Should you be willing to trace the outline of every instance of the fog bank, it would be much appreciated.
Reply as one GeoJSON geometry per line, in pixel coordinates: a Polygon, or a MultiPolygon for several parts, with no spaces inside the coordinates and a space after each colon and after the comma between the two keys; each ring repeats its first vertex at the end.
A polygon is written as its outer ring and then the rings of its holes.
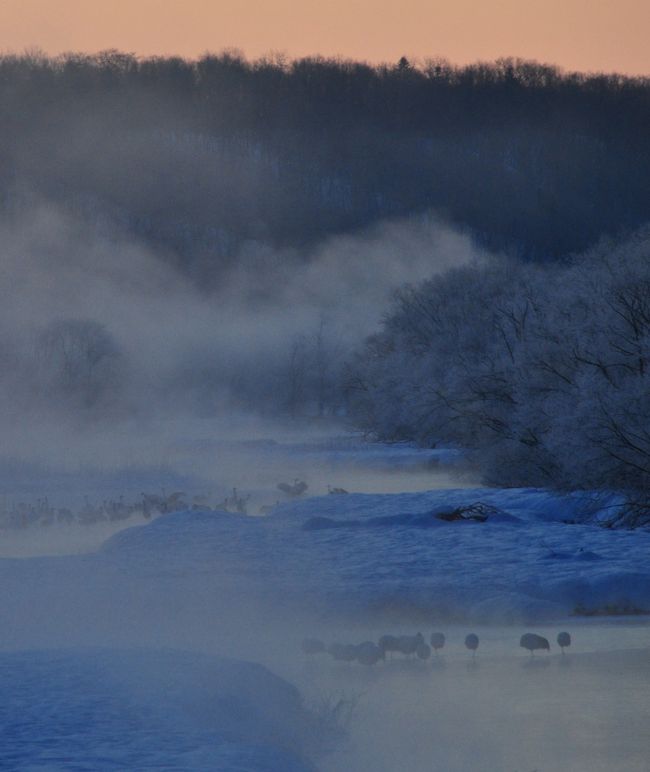
{"type": "Polygon", "coordinates": [[[4,219],[0,224],[2,305],[0,309],[1,411],[2,431],[24,449],[26,426],[39,427],[42,439],[62,425],[88,425],[96,421],[216,414],[225,410],[278,415],[341,413],[341,377],[346,355],[376,328],[391,293],[402,284],[479,258],[470,240],[431,216],[388,222],[358,235],[331,238],[305,255],[294,250],[278,251],[262,243],[248,243],[216,289],[204,290],[174,268],[171,256],[157,252],[101,221],[82,221],[45,202],[26,214],[4,219]]]}

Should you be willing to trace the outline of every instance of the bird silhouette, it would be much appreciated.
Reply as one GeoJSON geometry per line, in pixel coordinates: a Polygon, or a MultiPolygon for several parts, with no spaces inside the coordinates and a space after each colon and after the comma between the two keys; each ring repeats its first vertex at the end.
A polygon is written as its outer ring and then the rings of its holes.
{"type": "Polygon", "coordinates": [[[445,635],[439,632],[435,632],[431,635],[430,642],[432,647],[436,654],[444,647],[445,643],[445,635]]]}
{"type": "Polygon", "coordinates": [[[564,653],[564,648],[571,646],[571,635],[567,632],[560,632],[557,637],[557,642],[560,647],[563,655],[564,653]]]}
{"type": "Polygon", "coordinates": [[[550,649],[549,641],[542,636],[532,633],[527,633],[522,635],[520,641],[520,646],[527,649],[533,657],[534,652],[538,650],[545,650],[549,651],[550,649]]]}
{"type": "Polygon", "coordinates": [[[466,636],[465,641],[465,645],[472,653],[474,657],[479,646],[479,638],[475,633],[471,633],[466,636]]]}

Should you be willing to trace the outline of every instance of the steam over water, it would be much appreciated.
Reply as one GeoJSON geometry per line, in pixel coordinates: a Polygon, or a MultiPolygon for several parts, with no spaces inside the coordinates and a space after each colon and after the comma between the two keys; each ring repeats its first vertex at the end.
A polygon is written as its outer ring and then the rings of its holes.
{"type": "MultiPolygon", "coordinates": [[[[567,770],[571,772],[627,770],[635,772],[646,770],[650,745],[644,727],[647,717],[647,690],[650,662],[646,651],[576,656],[531,661],[514,649],[509,659],[483,658],[476,663],[458,657],[432,668],[387,667],[386,673],[341,677],[341,683],[361,694],[355,717],[349,748],[331,757],[324,770],[369,770],[382,772],[405,768],[416,772],[455,772],[509,770],[526,772],[567,770]]],[[[607,629],[600,630],[603,640],[614,635],[607,629]]],[[[516,631],[505,631],[512,641],[516,641],[516,631]]]]}
{"type": "Polygon", "coordinates": [[[114,52],[50,61],[35,53],[3,58],[0,85],[10,105],[0,120],[0,167],[6,172],[0,210],[0,769],[160,769],[283,772],[650,772],[650,530],[601,529],[594,522],[626,507],[618,490],[645,492],[647,433],[648,231],[643,228],[612,252],[608,243],[559,268],[512,262],[472,240],[546,261],[643,221],[646,126],[643,82],[565,76],[551,68],[510,60],[460,71],[439,63],[377,68],[325,61],[246,63],[228,54],[190,64],[171,59],[143,61],[114,52]],[[384,659],[376,642],[384,635],[410,636],[413,651],[384,659]],[[377,436],[448,442],[448,447],[366,443],[360,428],[377,436]],[[523,633],[547,637],[551,649],[531,656],[518,645],[523,633]],[[574,641],[564,655],[555,643],[558,631],[570,631],[574,641]],[[430,654],[431,632],[447,635],[443,653],[430,654]],[[546,127],[538,105],[558,101],[546,127]],[[447,205],[451,224],[425,207],[447,205]],[[318,638],[313,657],[302,653],[305,638],[318,638]],[[473,654],[463,644],[472,632],[481,643],[473,654]],[[444,122],[433,113],[450,98],[444,122]]]}
{"type": "MultiPolygon", "coordinates": [[[[565,619],[533,630],[551,640],[551,653],[530,657],[518,644],[523,626],[461,626],[448,621],[383,613],[357,615],[301,605],[270,596],[261,590],[268,577],[252,573],[247,534],[266,523],[263,518],[242,518],[240,554],[231,554],[232,540],[222,554],[200,540],[189,550],[182,545],[191,532],[158,530],[146,539],[148,526],[132,531],[133,538],[100,547],[113,525],[59,527],[2,535],[3,556],[59,553],[68,557],[0,562],[3,586],[4,649],[19,650],[97,646],[179,649],[259,662],[300,688],[306,705],[330,718],[334,710],[348,737],[332,740],[316,760],[321,772],[511,772],[646,772],[650,743],[647,738],[647,685],[650,674],[650,628],[643,618],[611,624],[565,619]],[[326,654],[308,658],[299,649],[302,638],[314,634],[328,643],[376,640],[383,634],[413,634],[420,629],[427,639],[433,630],[444,630],[448,641],[443,653],[424,662],[395,657],[371,668],[337,662],[326,654]],[[554,642],[560,629],[571,630],[574,645],[563,657],[554,642]],[[479,633],[480,647],[474,660],[462,644],[469,631],[479,633]]],[[[111,436],[105,468],[51,470],[50,482],[60,487],[49,494],[74,503],[84,485],[94,497],[123,482],[126,497],[143,487],[178,483],[216,499],[234,485],[257,503],[283,497],[276,487],[279,480],[305,479],[314,494],[325,494],[329,485],[370,493],[451,487],[471,481],[441,453],[400,446],[366,446],[358,439],[333,430],[314,435],[268,427],[246,439],[235,433],[216,442],[205,424],[204,433],[187,431],[182,439],[161,424],[149,467],[118,468],[119,446],[111,436]]],[[[268,556],[274,571],[284,572],[283,555],[268,556]]],[[[145,448],[131,445],[130,465],[145,448]]],[[[36,493],[25,480],[17,495],[36,493]]],[[[144,519],[126,525],[144,526],[144,519]]]]}
{"type": "MultiPolygon", "coordinates": [[[[57,436],[44,437],[42,446],[29,449],[26,459],[4,459],[0,464],[3,488],[0,503],[5,511],[45,499],[54,507],[80,511],[87,503],[96,506],[119,499],[139,505],[143,494],[183,492],[183,501],[191,507],[195,498],[211,507],[217,507],[236,491],[245,501],[246,514],[257,515],[289,499],[277,486],[300,478],[308,485],[306,496],[326,495],[329,488],[341,488],[350,492],[389,493],[459,486],[459,481],[476,483],[476,477],[453,467],[454,452],[422,451],[406,445],[372,446],[359,437],[346,433],[344,425],[311,428],[306,424],[283,425],[244,417],[232,421],[218,420],[148,421],[139,433],[137,424],[129,423],[67,438],[72,446],[63,457],[57,457],[57,436]]],[[[25,530],[5,529],[0,540],[0,557],[77,553],[98,548],[106,538],[125,527],[146,522],[138,513],[124,522],[102,522],[87,526],[33,527],[25,530]]]]}
{"type": "MultiPolygon", "coordinates": [[[[552,641],[552,654],[531,658],[518,647],[521,626],[464,628],[417,614],[350,613],[329,603],[320,608],[295,588],[292,598],[271,595],[269,576],[293,575],[276,545],[262,529],[272,518],[215,518],[216,527],[233,528],[222,542],[197,514],[197,528],[208,527],[205,541],[187,518],[157,529],[136,509],[127,521],[78,522],[0,530],[0,578],[3,588],[3,649],[170,648],[260,662],[299,687],[307,705],[348,731],[315,760],[323,772],[647,772],[650,747],[647,736],[650,627],[645,624],[587,624],[565,619],[549,629],[534,628],[552,641]],[[335,662],[327,655],[307,661],[299,649],[302,638],[316,634],[327,643],[375,641],[383,634],[413,634],[420,628],[427,639],[433,629],[444,629],[449,641],[443,656],[420,662],[393,659],[372,668],[335,662]],[[571,629],[575,644],[565,657],[553,643],[559,629],[571,629]],[[482,641],[475,661],[461,644],[467,632],[476,631],[482,641]]],[[[355,493],[395,493],[478,486],[478,476],[450,449],[419,450],[403,444],[370,446],[344,426],[306,420],[280,423],[232,412],[232,381],[206,380],[197,396],[193,379],[206,359],[216,362],[215,371],[239,374],[256,384],[255,400],[277,406],[283,399],[282,371],[265,365],[285,362],[295,335],[315,329],[327,310],[332,334],[348,352],[374,328],[382,304],[405,273],[416,279],[478,257],[467,240],[445,230],[436,231],[436,266],[424,251],[438,225],[392,225],[363,239],[334,240],[323,246],[319,261],[307,263],[285,283],[283,291],[250,311],[258,287],[249,274],[233,275],[221,297],[205,298],[138,246],[121,244],[122,260],[106,273],[98,272],[113,245],[102,242],[86,255],[86,237],[50,211],[40,215],[27,243],[16,243],[16,230],[9,230],[10,257],[28,292],[0,311],[12,341],[4,355],[14,368],[2,384],[4,453],[0,461],[1,505],[5,513],[46,500],[48,507],[78,511],[116,501],[134,506],[148,496],[182,495],[188,507],[220,509],[226,500],[242,500],[246,515],[259,516],[290,500],[278,485],[307,484],[306,496],[324,496],[333,488],[355,493]],[[45,363],[42,342],[68,316],[90,319],[105,327],[121,353],[113,358],[115,384],[105,392],[100,387],[91,420],[77,420],[64,390],[55,401],[28,387],[45,363]],[[376,280],[359,299],[353,290],[367,273],[367,260],[383,255],[387,238],[401,253],[401,260],[377,262],[376,280]],[[47,266],[53,219],[57,246],[68,256],[52,294],[47,266]],[[97,276],[86,285],[88,269],[97,276]]],[[[418,576],[407,554],[394,584],[417,588],[418,576]]],[[[347,554],[341,577],[354,577],[359,555],[347,554]]],[[[349,543],[345,529],[333,534],[343,550],[349,543]]],[[[294,530],[307,545],[311,536],[295,525],[294,530]]],[[[382,576],[367,576],[359,584],[370,586],[382,576]]],[[[320,556],[306,551],[301,559],[317,561],[320,556]]]]}
{"type": "MultiPolygon", "coordinates": [[[[343,748],[337,748],[321,765],[323,772],[392,772],[401,769],[417,772],[581,772],[647,772],[650,741],[644,727],[648,717],[647,683],[650,676],[650,624],[627,619],[616,623],[586,623],[571,618],[549,627],[533,628],[551,641],[552,653],[531,657],[518,646],[521,627],[466,627],[435,625],[446,632],[448,642],[443,654],[427,662],[394,658],[373,669],[313,657],[303,663],[276,662],[276,671],[288,674],[314,700],[325,695],[335,704],[341,701],[350,711],[350,738],[343,748]],[[555,634],[568,626],[575,640],[571,651],[562,656],[555,644],[555,634]],[[462,644],[470,628],[478,633],[482,643],[474,660],[462,644]]],[[[346,633],[354,640],[376,639],[387,627],[361,626],[346,633]]]]}

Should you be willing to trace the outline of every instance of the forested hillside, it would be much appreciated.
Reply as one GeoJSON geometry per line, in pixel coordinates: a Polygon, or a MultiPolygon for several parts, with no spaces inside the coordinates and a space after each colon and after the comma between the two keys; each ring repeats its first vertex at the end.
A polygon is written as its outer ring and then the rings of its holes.
{"type": "Polygon", "coordinates": [[[487,479],[498,484],[623,489],[646,510],[650,437],[647,397],[650,366],[650,237],[642,225],[650,221],[650,79],[571,74],[531,62],[508,60],[459,68],[438,60],[381,66],[321,59],[248,61],[231,53],[189,61],[109,53],[51,58],[34,55],[0,57],[0,220],[7,299],[0,310],[0,384],[10,419],[39,409],[108,416],[185,409],[211,415],[225,408],[288,416],[348,416],[379,438],[455,443],[473,452],[487,479]],[[391,291],[406,283],[379,333],[364,347],[361,340],[375,328],[391,291]]]}
{"type": "Polygon", "coordinates": [[[194,61],[171,58],[140,59],[124,53],[48,57],[35,54],[0,57],[0,201],[5,212],[21,211],[35,199],[55,200],[91,222],[107,221],[150,242],[188,275],[209,286],[237,259],[242,247],[253,242],[305,250],[329,235],[354,231],[384,219],[436,210],[489,248],[527,259],[548,260],[590,247],[602,234],[617,235],[650,220],[650,146],[646,139],[650,118],[650,80],[610,75],[569,74],[532,62],[505,60],[460,68],[438,59],[414,66],[407,60],[384,66],[313,58],[287,62],[280,57],[250,62],[228,52],[194,61]]]}

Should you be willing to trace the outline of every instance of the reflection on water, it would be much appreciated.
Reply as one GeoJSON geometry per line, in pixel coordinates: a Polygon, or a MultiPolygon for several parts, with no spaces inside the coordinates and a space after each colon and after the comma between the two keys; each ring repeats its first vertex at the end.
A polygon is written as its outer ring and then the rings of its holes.
{"type": "Polygon", "coordinates": [[[564,655],[557,653],[531,656],[516,646],[518,630],[491,629],[492,651],[479,653],[475,659],[464,655],[460,645],[431,663],[392,661],[369,672],[361,667],[333,665],[325,659],[294,675],[307,695],[321,692],[353,695],[359,698],[350,726],[350,741],[322,763],[323,772],[396,772],[534,772],[649,772],[650,740],[646,727],[650,712],[650,649],[613,650],[624,630],[628,641],[650,642],[650,628],[646,625],[578,625],[576,650],[564,655]],[[598,639],[601,651],[586,652],[598,639]],[[580,646],[584,628],[589,644],[580,646]]]}

